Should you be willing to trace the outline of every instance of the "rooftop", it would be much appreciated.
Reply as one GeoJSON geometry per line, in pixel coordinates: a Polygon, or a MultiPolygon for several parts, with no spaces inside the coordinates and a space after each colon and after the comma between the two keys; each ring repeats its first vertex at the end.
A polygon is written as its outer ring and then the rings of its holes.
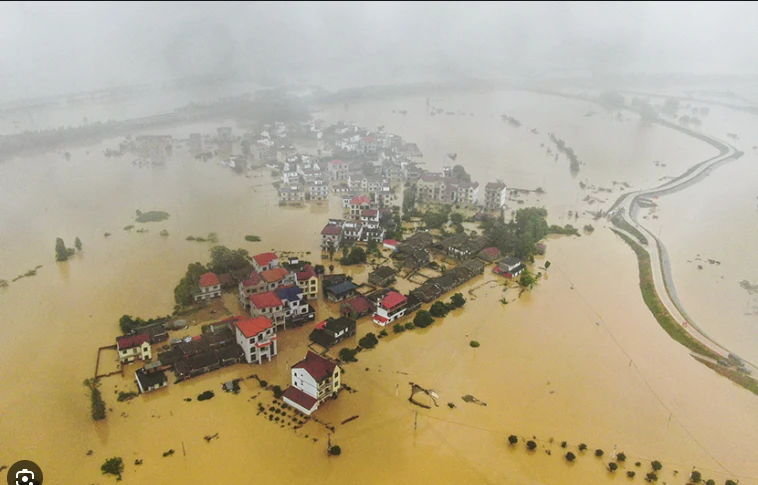
{"type": "Polygon", "coordinates": [[[164,372],[162,371],[158,371],[147,373],[144,369],[140,369],[135,372],[136,379],[140,382],[142,389],[147,389],[150,387],[157,385],[164,385],[168,380],[164,372]]]}
{"type": "Polygon", "coordinates": [[[353,205],[370,204],[371,202],[369,197],[367,196],[355,196],[351,199],[350,204],[353,205]]]}
{"type": "Polygon", "coordinates": [[[235,323],[235,325],[240,332],[247,338],[251,338],[264,331],[272,327],[272,321],[268,318],[264,316],[259,316],[259,317],[242,320],[235,323]]]}
{"type": "Polygon", "coordinates": [[[253,260],[260,266],[265,266],[274,261],[278,259],[275,253],[271,252],[266,252],[268,253],[263,253],[253,256],[253,260]]]}
{"type": "Polygon", "coordinates": [[[289,271],[283,268],[279,267],[268,270],[263,271],[259,274],[265,282],[272,283],[277,282],[281,280],[286,277],[289,273],[289,271]]]}
{"type": "Polygon", "coordinates": [[[393,308],[399,305],[407,302],[407,298],[403,295],[395,291],[391,291],[381,300],[381,305],[389,309],[393,308]]]}
{"type": "Polygon", "coordinates": [[[354,290],[358,287],[350,281],[344,281],[331,286],[327,287],[327,291],[332,293],[336,295],[344,294],[354,290]]]}
{"type": "Polygon", "coordinates": [[[259,274],[254,271],[250,273],[249,278],[246,279],[242,281],[243,288],[244,287],[252,287],[257,286],[261,282],[261,278],[259,274]]]}
{"type": "Polygon", "coordinates": [[[335,333],[343,330],[356,327],[356,321],[350,318],[346,317],[340,317],[340,318],[328,320],[323,327],[328,330],[335,333]]]}
{"type": "Polygon", "coordinates": [[[282,306],[283,302],[281,300],[272,290],[268,292],[250,295],[249,299],[254,306],[259,309],[264,308],[269,308],[273,307],[282,306]]]}
{"type": "Polygon", "coordinates": [[[294,301],[302,299],[303,292],[301,288],[295,285],[288,285],[275,290],[275,294],[283,301],[294,301]]]}
{"type": "Polygon", "coordinates": [[[329,377],[333,374],[336,367],[337,367],[335,363],[311,351],[309,351],[304,359],[292,367],[302,369],[309,373],[317,382],[329,377]]]}
{"type": "Polygon", "coordinates": [[[309,410],[313,409],[317,403],[317,399],[304,393],[304,392],[290,385],[283,394],[283,397],[288,399],[291,401],[296,403],[303,408],[309,410]]]}
{"type": "Polygon", "coordinates": [[[363,313],[371,309],[371,303],[366,297],[362,296],[358,296],[348,300],[342,303],[349,306],[358,314],[363,313]]]}
{"type": "Polygon", "coordinates": [[[321,234],[324,235],[329,235],[336,236],[340,234],[342,230],[342,227],[338,224],[333,224],[329,223],[322,229],[321,234]]]}
{"type": "Polygon", "coordinates": [[[369,276],[374,275],[382,279],[392,277],[397,273],[393,269],[387,266],[382,266],[373,271],[369,276]]]}
{"type": "Polygon", "coordinates": [[[141,346],[144,343],[150,341],[150,335],[147,333],[142,333],[140,334],[117,337],[117,347],[119,351],[141,346]]]}
{"type": "Polygon", "coordinates": [[[215,273],[209,272],[200,276],[199,283],[201,287],[209,287],[213,286],[220,285],[220,281],[218,277],[215,273]]]}
{"type": "Polygon", "coordinates": [[[302,270],[296,273],[297,280],[300,281],[307,280],[314,277],[317,277],[315,270],[310,264],[305,264],[302,268],[302,270]]]}

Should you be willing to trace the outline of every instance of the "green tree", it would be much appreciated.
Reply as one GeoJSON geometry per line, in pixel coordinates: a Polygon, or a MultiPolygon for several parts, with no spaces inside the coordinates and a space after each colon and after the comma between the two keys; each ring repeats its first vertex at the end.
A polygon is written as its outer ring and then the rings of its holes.
{"type": "Polygon", "coordinates": [[[65,244],[62,238],[57,238],[55,247],[56,257],[56,261],[66,261],[68,258],[68,252],[65,246],[65,244]]]}
{"type": "Polygon", "coordinates": [[[189,265],[186,274],[174,289],[175,301],[178,306],[186,306],[192,304],[194,299],[194,295],[198,290],[199,279],[201,275],[207,272],[207,268],[198,262],[196,262],[189,265]]]}
{"type": "Polygon", "coordinates": [[[339,357],[341,361],[346,362],[356,362],[357,360],[355,357],[356,352],[352,349],[348,348],[342,348],[339,352],[339,357]]]}
{"type": "Polygon", "coordinates": [[[424,214],[423,221],[426,227],[430,229],[438,229],[444,225],[447,222],[448,218],[447,214],[440,212],[428,211],[424,214]]]}
{"type": "Polygon", "coordinates": [[[466,301],[462,294],[463,293],[455,293],[451,298],[451,306],[454,308],[460,308],[465,305],[466,301]]]}
{"type": "Polygon", "coordinates": [[[455,212],[454,212],[450,214],[450,221],[454,224],[461,224],[463,221],[463,215],[459,213],[455,212]]]}
{"type": "Polygon", "coordinates": [[[430,308],[429,313],[434,317],[442,317],[446,316],[449,312],[448,306],[444,303],[440,301],[436,301],[430,308]]]}
{"type": "Polygon", "coordinates": [[[86,379],[83,383],[89,390],[91,401],[91,415],[94,420],[101,420],[106,418],[106,408],[99,389],[100,383],[98,379],[86,379]]]}
{"type": "Polygon", "coordinates": [[[460,181],[467,182],[471,183],[471,178],[469,174],[468,174],[463,166],[457,163],[452,169],[452,177],[460,181]]]}
{"type": "Polygon", "coordinates": [[[631,471],[627,471],[626,474],[628,478],[634,478],[636,474],[635,471],[629,470],[631,471]]]}
{"type": "Polygon", "coordinates": [[[663,467],[662,463],[660,461],[656,460],[655,460],[651,462],[651,466],[655,472],[660,471],[663,467]]]}
{"type": "Polygon", "coordinates": [[[333,445],[329,450],[329,454],[333,456],[338,456],[341,454],[341,450],[340,446],[336,445],[333,445]]]}
{"type": "Polygon", "coordinates": [[[578,450],[580,451],[584,451],[587,450],[587,445],[583,443],[580,443],[578,446],[578,450]]]}
{"type": "Polygon", "coordinates": [[[329,255],[329,259],[332,260],[336,249],[334,245],[334,243],[330,238],[327,243],[327,251],[329,255]]]}
{"type": "Polygon", "coordinates": [[[738,484],[734,481],[730,479],[728,479],[725,481],[725,485],[736,485],[738,484]]]}
{"type": "Polygon", "coordinates": [[[341,263],[343,266],[359,264],[365,264],[367,260],[367,256],[365,251],[362,247],[354,246],[347,257],[343,257],[341,263]]]}
{"type": "Polygon", "coordinates": [[[624,452],[621,452],[617,454],[617,461],[621,462],[625,462],[626,460],[626,456],[624,452]]]}
{"type": "Polygon", "coordinates": [[[75,238],[75,242],[74,244],[77,251],[81,251],[82,249],[82,243],[79,237],[77,237],[75,238]]]}
{"type": "Polygon", "coordinates": [[[101,466],[101,470],[103,474],[111,474],[117,476],[117,480],[121,480],[124,469],[123,461],[121,457],[114,457],[106,460],[101,466]]]}
{"type": "Polygon", "coordinates": [[[569,451],[569,452],[566,453],[565,457],[567,461],[572,462],[575,460],[576,456],[574,453],[569,451]]]}
{"type": "Polygon", "coordinates": [[[537,285],[537,279],[535,275],[530,271],[525,268],[521,275],[519,280],[519,284],[524,288],[528,290],[534,289],[532,288],[537,285]]]}
{"type": "Polygon", "coordinates": [[[426,328],[434,322],[434,318],[432,316],[429,311],[423,310],[419,310],[415,316],[413,322],[415,326],[422,328],[426,328]]]}
{"type": "Polygon", "coordinates": [[[595,456],[600,457],[602,457],[604,455],[604,451],[601,449],[596,449],[595,452],[595,456]]]}
{"type": "Polygon", "coordinates": [[[546,261],[544,266],[546,270],[551,266],[551,262],[550,261],[546,261]]]}
{"type": "Polygon", "coordinates": [[[700,472],[695,470],[691,472],[690,477],[690,481],[693,483],[697,483],[701,482],[702,478],[702,476],[700,472]]]}
{"type": "Polygon", "coordinates": [[[363,348],[370,349],[375,347],[378,343],[378,339],[374,333],[369,332],[369,333],[359,340],[359,345],[363,348]]]}
{"type": "Polygon", "coordinates": [[[374,253],[379,253],[378,245],[377,241],[373,240],[369,240],[367,244],[367,251],[369,254],[374,253]]]}
{"type": "Polygon", "coordinates": [[[609,471],[614,472],[618,469],[618,467],[617,463],[613,462],[609,462],[608,467],[609,471]]]}
{"type": "Polygon", "coordinates": [[[349,253],[349,249],[348,247],[343,245],[342,248],[342,259],[341,263],[344,264],[344,260],[348,258],[349,253]]]}
{"type": "Polygon", "coordinates": [[[514,445],[518,443],[518,437],[515,435],[510,435],[508,439],[509,443],[512,445],[514,445]]]}
{"type": "Polygon", "coordinates": [[[278,399],[282,396],[283,392],[282,388],[278,385],[274,385],[272,388],[273,394],[274,392],[274,397],[278,399]]]}
{"type": "Polygon", "coordinates": [[[243,249],[232,250],[224,246],[215,246],[210,249],[211,257],[211,261],[208,267],[210,271],[219,274],[227,273],[232,271],[244,269],[251,267],[251,259],[247,250],[243,249]]]}
{"type": "Polygon", "coordinates": [[[650,472],[646,474],[646,476],[645,480],[650,483],[651,482],[657,482],[658,477],[656,473],[654,472],[650,472]]]}
{"type": "Polygon", "coordinates": [[[526,446],[530,451],[533,451],[537,446],[536,442],[532,440],[528,440],[530,441],[527,441],[526,446]]]}
{"type": "Polygon", "coordinates": [[[716,485],[716,484],[715,480],[711,479],[709,479],[705,481],[706,485],[716,485]]]}
{"type": "Polygon", "coordinates": [[[405,331],[405,327],[403,325],[399,323],[395,323],[393,327],[393,332],[396,333],[401,333],[405,331]]]}

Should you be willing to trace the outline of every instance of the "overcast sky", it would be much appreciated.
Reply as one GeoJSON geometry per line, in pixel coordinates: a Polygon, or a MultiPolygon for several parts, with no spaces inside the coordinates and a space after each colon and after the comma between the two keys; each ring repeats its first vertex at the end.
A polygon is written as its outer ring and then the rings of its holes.
{"type": "Polygon", "coordinates": [[[385,82],[419,72],[481,75],[513,68],[537,71],[577,68],[598,72],[751,72],[757,66],[758,6],[754,3],[726,2],[660,2],[600,3],[586,2],[430,3],[418,2],[313,3],[51,2],[4,2],[0,4],[0,90],[3,98],[25,97],[161,81],[193,75],[234,72],[254,75],[287,76],[288,80],[324,84],[385,82]]]}

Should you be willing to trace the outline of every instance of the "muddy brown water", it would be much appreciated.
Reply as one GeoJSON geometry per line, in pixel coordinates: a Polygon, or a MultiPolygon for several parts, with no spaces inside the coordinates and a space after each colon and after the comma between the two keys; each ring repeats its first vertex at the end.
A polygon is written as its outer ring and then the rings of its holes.
{"type": "MultiPolygon", "coordinates": [[[[113,391],[134,389],[132,364],[124,375],[104,379],[102,392],[110,411],[106,421],[93,423],[82,380],[93,373],[97,347],[113,343],[121,314],[148,316],[168,314],[173,306],[172,289],[190,262],[207,260],[209,245],[185,241],[185,236],[217,232],[223,245],[257,251],[291,250],[317,261],[318,234],[327,217],[340,215],[338,202],[298,209],[279,209],[267,168],[241,177],[212,161],[204,163],[178,153],[163,167],[136,167],[129,157],[108,159],[99,154],[118,141],[71,149],[71,161],[53,153],[0,163],[0,187],[6,199],[0,210],[0,277],[9,280],[42,263],[37,276],[21,279],[0,293],[0,383],[0,465],[31,458],[43,468],[50,483],[105,483],[98,466],[109,456],[124,457],[126,483],[148,483],[170,477],[171,482],[201,483],[265,477],[271,483],[342,483],[360,478],[367,483],[602,483],[614,479],[603,467],[614,447],[628,455],[626,467],[644,475],[648,467],[634,468],[634,461],[662,460],[662,481],[682,484],[693,464],[718,481],[735,474],[744,483],[758,483],[758,403],[755,397],[699,364],[661,330],[640,299],[634,254],[599,220],[592,236],[550,239],[547,257],[553,264],[538,286],[515,302],[501,305],[502,289],[489,269],[462,290],[469,303],[429,328],[387,337],[345,368],[344,382],[357,390],[321,407],[316,417],[337,427],[331,441],[343,449],[342,457],[326,457],[327,429],[311,421],[295,433],[257,415],[257,401],[273,401],[254,380],[244,380],[239,396],[220,392],[221,382],[255,373],[271,383],[288,384],[288,367],[303,357],[310,326],[280,334],[280,354],[269,364],[257,367],[237,365],[120,404],[113,391]],[[412,380],[440,394],[440,407],[416,408],[407,401],[412,380]],[[170,220],[143,225],[150,233],[125,232],[136,210],[167,210],[170,220]],[[63,237],[70,246],[79,235],[85,251],[65,264],[53,262],[55,237],[63,237]],[[574,465],[566,465],[559,443],[565,440],[575,453],[578,442],[606,450],[605,459],[582,454],[574,465]],[[536,436],[538,451],[528,454],[522,440],[536,436]],[[486,407],[462,401],[468,393],[488,403],[486,407]],[[217,397],[197,403],[197,394],[210,389],[217,397]],[[509,433],[523,438],[516,448],[506,444],[509,433]],[[245,243],[245,234],[261,235],[261,243],[245,243]],[[202,436],[216,434],[220,439],[206,443],[202,436]],[[338,424],[355,414],[361,417],[345,425],[338,424]]],[[[420,145],[428,169],[441,167],[447,152],[455,152],[477,180],[501,176],[514,186],[546,188],[545,196],[526,199],[546,204],[555,223],[566,210],[594,210],[577,202],[579,179],[600,187],[622,179],[637,188],[709,156],[712,149],[665,129],[583,115],[597,107],[569,100],[504,93],[495,96],[461,95],[431,101],[447,110],[472,111],[476,116],[424,115],[425,98],[339,107],[319,115],[329,121],[348,118],[367,126],[382,124],[420,145]],[[554,162],[539,146],[550,130],[565,140],[586,163],[574,180],[563,157],[554,162]],[[527,125],[515,130],[498,119],[505,111],[527,125]],[[665,170],[652,165],[653,158],[670,161],[665,170]],[[391,112],[407,108],[406,118],[391,112]],[[536,126],[541,135],[526,132],[536,126]]],[[[174,135],[214,131],[222,122],[177,128],[174,135]]],[[[350,345],[375,326],[364,319],[350,345]]],[[[318,303],[319,318],[336,312],[336,306],[318,303]]],[[[357,282],[366,278],[366,270],[350,269],[357,282]]],[[[593,222],[584,215],[574,225],[593,222]]]]}

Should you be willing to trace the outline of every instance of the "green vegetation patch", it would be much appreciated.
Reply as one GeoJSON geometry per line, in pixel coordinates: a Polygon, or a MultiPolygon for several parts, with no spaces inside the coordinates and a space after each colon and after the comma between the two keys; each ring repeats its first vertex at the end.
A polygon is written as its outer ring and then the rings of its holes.
{"type": "Polygon", "coordinates": [[[246,241],[251,242],[260,242],[261,240],[262,239],[258,236],[254,235],[246,235],[245,238],[246,241]]]}
{"type": "Polygon", "coordinates": [[[160,222],[166,220],[170,217],[169,213],[162,211],[151,211],[143,212],[137,209],[136,214],[136,222],[141,223],[156,222],[160,222]]]}

